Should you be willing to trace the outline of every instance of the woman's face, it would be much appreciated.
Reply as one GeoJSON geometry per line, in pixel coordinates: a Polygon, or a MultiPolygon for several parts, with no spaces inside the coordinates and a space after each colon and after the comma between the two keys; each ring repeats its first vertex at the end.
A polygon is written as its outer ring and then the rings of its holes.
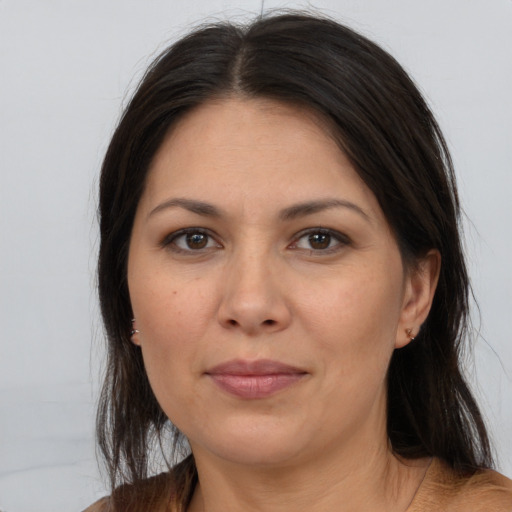
{"type": "Polygon", "coordinates": [[[386,397],[386,373],[393,350],[409,341],[405,329],[418,327],[412,323],[415,284],[404,269],[397,244],[376,199],[318,120],[308,112],[270,101],[229,99],[205,104],[182,119],[165,140],[154,159],[136,215],[129,252],[128,285],[138,331],[133,341],[140,345],[150,383],[160,404],[173,423],[188,437],[195,455],[251,464],[284,464],[310,460],[342,450],[357,450],[370,440],[385,441],[386,397]]]}

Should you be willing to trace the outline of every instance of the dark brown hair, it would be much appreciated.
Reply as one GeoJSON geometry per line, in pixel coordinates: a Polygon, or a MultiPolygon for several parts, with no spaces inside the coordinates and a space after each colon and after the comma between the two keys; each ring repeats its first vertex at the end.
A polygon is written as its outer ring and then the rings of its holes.
{"type": "MultiPolygon", "coordinates": [[[[213,98],[234,96],[245,98],[261,97],[300,105],[321,115],[334,129],[338,143],[368,187],[373,191],[396,236],[405,263],[411,265],[434,247],[443,257],[440,278],[430,314],[414,342],[394,352],[388,374],[388,433],[394,452],[408,458],[439,456],[456,470],[467,471],[493,464],[487,433],[477,406],[461,372],[461,348],[467,334],[469,285],[459,232],[459,206],[452,163],[443,137],[429,108],[408,75],[390,55],[363,36],[329,19],[297,13],[263,17],[246,26],[220,23],[198,29],[171,46],[151,64],[124,113],[113,136],[103,164],[100,185],[100,209],[99,295],[108,343],[108,359],[97,419],[98,440],[113,486],[125,482],[140,484],[149,474],[151,448],[172,445],[167,456],[172,466],[173,449],[182,440],[156,401],[146,376],[140,350],[129,340],[132,314],[127,284],[127,257],[133,220],[150,164],[169,128],[193,108],[213,98]],[[170,433],[174,442],[157,442],[170,433]]],[[[192,455],[175,472],[180,503],[185,506],[196,479],[192,455]]]]}

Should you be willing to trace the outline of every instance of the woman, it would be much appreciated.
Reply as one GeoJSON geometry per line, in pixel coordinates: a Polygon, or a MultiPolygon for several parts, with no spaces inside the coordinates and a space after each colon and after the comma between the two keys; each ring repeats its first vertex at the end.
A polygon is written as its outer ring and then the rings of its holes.
{"type": "Polygon", "coordinates": [[[100,302],[109,342],[108,368],[98,414],[98,436],[114,493],[89,510],[143,511],[290,510],[341,511],[512,510],[512,482],[492,470],[491,448],[481,415],[461,372],[459,356],[467,325],[469,285],[458,230],[458,201],[451,161],[440,130],[415,86],[394,59],[368,40],[331,20],[297,14],[261,18],[246,28],[222,23],[193,32],[164,52],[148,70],[114,134],[103,165],[100,189],[101,244],[99,259],[100,302]],[[150,478],[154,453],[164,453],[170,470],[150,478]]]}

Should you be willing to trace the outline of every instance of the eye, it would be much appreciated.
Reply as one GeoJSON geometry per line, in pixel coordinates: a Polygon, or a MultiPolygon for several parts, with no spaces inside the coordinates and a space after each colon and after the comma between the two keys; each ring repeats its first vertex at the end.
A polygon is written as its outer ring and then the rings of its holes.
{"type": "Polygon", "coordinates": [[[315,229],[310,229],[305,232],[300,233],[298,238],[292,243],[292,248],[297,249],[303,249],[312,252],[327,252],[327,253],[335,251],[350,243],[350,241],[347,236],[333,230],[322,228],[313,228],[315,229]]]}
{"type": "Polygon", "coordinates": [[[205,230],[197,228],[187,228],[189,229],[180,230],[169,235],[163,240],[161,245],[176,252],[197,252],[207,250],[213,248],[221,248],[222,246],[216,241],[212,235],[205,230]]]}

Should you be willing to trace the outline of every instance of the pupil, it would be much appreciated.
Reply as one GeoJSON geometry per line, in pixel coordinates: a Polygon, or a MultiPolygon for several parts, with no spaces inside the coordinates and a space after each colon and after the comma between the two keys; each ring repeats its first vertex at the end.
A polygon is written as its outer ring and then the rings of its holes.
{"type": "Polygon", "coordinates": [[[188,234],[186,238],[186,241],[189,248],[194,249],[199,249],[204,248],[207,244],[207,236],[203,234],[199,233],[196,233],[192,234],[188,234]]]}
{"type": "Polygon", "coordinates": [[[321,233],[317,233],[309,236],[309,242],[312,248],[317,249],[325,249],[329,247],[331,239],[331,237],[329,234],[321,233]]]}

